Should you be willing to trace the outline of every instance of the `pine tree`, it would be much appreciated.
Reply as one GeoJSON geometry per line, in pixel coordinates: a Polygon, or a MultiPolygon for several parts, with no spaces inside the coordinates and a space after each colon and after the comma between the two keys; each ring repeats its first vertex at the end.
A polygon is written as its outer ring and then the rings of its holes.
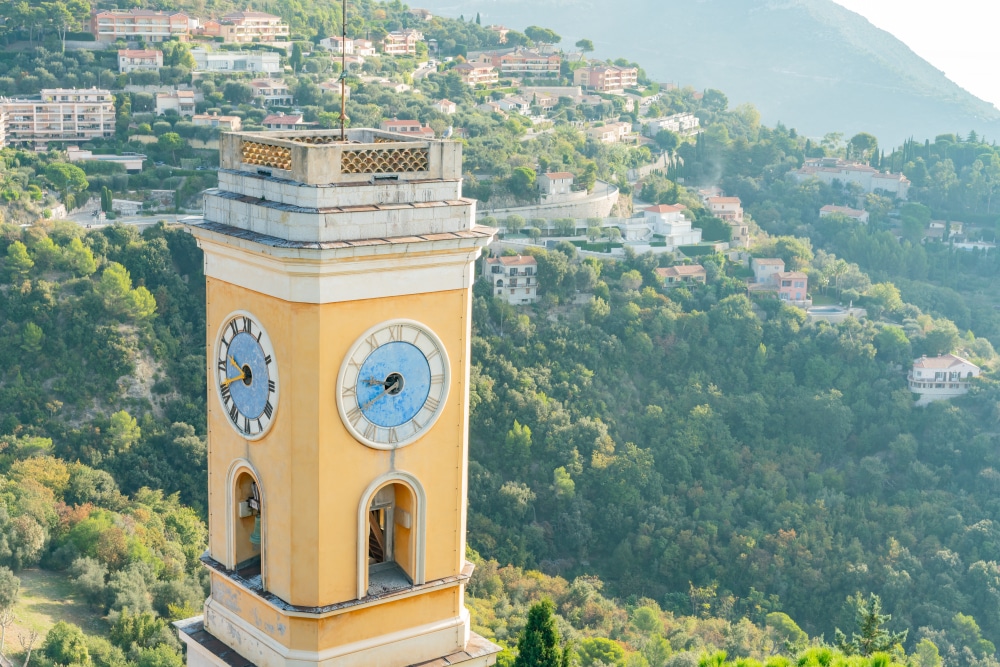
{"type": "Polygon", "coordinates": [[[888,652],[906,640],[908,630],[896,633],[890,632],[881,626],[891,620],[891,615],[882,614],[882,605],[880,597],[872,592],[866,602],[860,594],[848,598],[849,602],[855,606],[857,623],[860,632],[853,633],[850,641],[838,627],[835,631],[835,641],[838,648],[847,655],[860,655],[866,657],[878,652],[888,652]]]}
{"type": "Polygon", "coordinates": [[[529,611],[526,626],[518,642],[518,656],[514,663],[514,667],[561,667],[562,661],[562,652],[559,647],[559,634],[556,626],[553,603],[546,599],[532,606],[529,611]]]}

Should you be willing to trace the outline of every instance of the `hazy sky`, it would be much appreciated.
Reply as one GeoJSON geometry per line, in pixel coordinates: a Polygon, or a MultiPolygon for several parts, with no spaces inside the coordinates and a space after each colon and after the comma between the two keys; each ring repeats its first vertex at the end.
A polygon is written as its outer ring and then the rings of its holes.
{"type": "Polygon", "coordinates": [[[1000,2],[990,0],[834,0],[843,6],[864,16],[875,25],[891,33],[958,84],[977,96],[1000,108],[1000,77],[996,74],[1000,66],[1000,41],[994,37],[1000,14],[1000,2]]]}

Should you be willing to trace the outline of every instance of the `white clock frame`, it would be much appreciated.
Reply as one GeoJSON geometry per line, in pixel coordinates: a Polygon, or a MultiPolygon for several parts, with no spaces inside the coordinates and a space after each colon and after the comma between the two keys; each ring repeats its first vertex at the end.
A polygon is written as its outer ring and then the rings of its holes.
{"type": "Polygon", "coordinates": [[[444,410],[450,390],[450,364],[446,349],[438,336],[426,325],[412,319],[393,319],[378,324],[365,331],[352,345],[344,359],[338,374],[335,392],[338,411],[345,427],[356,440],[369,447],[382,450],[392,450],[411,445],[429,432],[444,410]],[[432,377],[442,376],[441,389],[434,396],[434,387],[440,383],[432,382],[428,399],[417,413],[411,419],[396,427],[388,428],[371,423],[356,404],[356,387],[361,367],[369,355],[383,345],[390,342],[407,342],[418,348],[430,364],[432,377]],[[351,400],[355,402],[353,406],[347,403],[351,400]]]}

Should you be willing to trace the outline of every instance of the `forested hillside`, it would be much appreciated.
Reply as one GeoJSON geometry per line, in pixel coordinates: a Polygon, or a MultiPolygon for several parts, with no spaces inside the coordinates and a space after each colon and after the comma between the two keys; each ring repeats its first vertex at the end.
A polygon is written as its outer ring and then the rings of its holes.
{"type": "MultiPolygon", "coordinates": [[[[466,194],[484,203],[532,201],[535,173],[564,168],[589,188],[597,177],[619,184],[624,200],[686,205],[696,225],[724,241],[730,227],[710,215],[695,190],[714,185],[743,200],[756,241],[749,252],[806,273],[816,302],[862,305],[869,316],[837,325],[808,322],[804,312],[773,299],[748,299],[745,261],[706,254],[707,285],[665,290],[654,269],[690,259],[661,255],[583,258],[569,241],[527,248],[539,260],[540,305],[514,309],[477,284],[474,298],[469,540],[477,566],[468,599],[476,630],[508,647],[500,664],[511,665],[519,639],[532,636],[530,620],[552,624],[582,666],[724,667],[753,665],[819,667],[996,667],[1000,627],[1000,396],[994,347],[1000,344],[1000,258],[995,250],[958,251],[954,238],[987,243],[997,240],[1000,149],[976,135],[943,135],[880,148],[871,135],[806,139],[789,126],[765,126],[749,104],[732,109],[721,91],[671,90],[645,108],[644,115],[696,112],[704,131],[693,138],[664,133],[635,146],[597,144],[573,123],[582,120],[640,120],[615,97],[590,107],[561,100],[548,124],[476,110],[484,95],[445,70],[421,80],[422,95],[355,81],[348,111],[354,125],[373,125],[392,115],[465,130],[466,194]],[[850,157],[906,174],[913,183],[908,202],[788,177],[808,157],[850,157]],[[959,353],[985,370],[968,396],[917,408],[905,374],[916,356],[959,353]],[[628,170],[651,162],[655,152],[665,154],[671,167],[630,184],[628,170]],[[866,209],[869,223],[818,214],[829,203],[866,209]],[[453,117],[434,111],[432,101],[447,96],[460,106],[453,117]],[[837,628],[866,636],[863,650],[835,634],[837,628]],[[945,224],[941,240],[926,238],[931,219],[945,224]],[[881,619],[870,594],[877,594],[891,620],[881,619]],[[548,598],[555,620],[536,609],[548,598]]],[[[183,229],[157,224],[141,232],[121,224],[91,230],[42,217],[45,207],[92,193],[149,187],[171,178],[191,198],[213,181],[212,172],[170,168],[193,152],[180,133],[197,134],[187,121],[138,112],[139,94],[118,96],[119,134],[98,149],[132,149],[134,133],[159,135],[142,150],[168,163],[135,175],[67,165],[60,153],[4,149],[0,160],[0,392],[0,630],[16,574],[37,566],[59,574],[102,622],[107,636],[88,636],[64,622],[36,640],[34,654],[6,646],[32,665],[180,667],[181,655],[165,621],[192,615],[206,591],[197,557],[204,548],[206,497],[204,277],[201,252],[183,229]]],[[[45,82],[91,81],[112,64],[106,56],[38,50],[2,54],[0,88],[30,94],[45,82]]],[[[337,122],[331,95],[317,85],[338,71],[329,56],[316,51],[290,79],[307,119],[328,128],[337,122]]],[[[287,17],[300,38],[313,39],[337,30],[336,11],[307,0],[262,6],[287,17]]],[[[424,28],[452,53],[492,44],[493,35],[474,22],[435,19],[424,28]]],[[[207,102],[255,127],[265,111],[241,99],[240,82],[201,83],[207,102]]],[[[392,29],[414,22],[401,3],[358,2],[351,30],[392,29]]],[[[406,80],[415,63],[385,59],[365,71],[406,80]]],[[[232,3],[194,5],[197,12],[219,13],[232,3]]],[[[168,77],[189,75],[181,64],[164,68],[168,77]]],[[[485,220],[512,228],[526,220],[485,220]]]]}

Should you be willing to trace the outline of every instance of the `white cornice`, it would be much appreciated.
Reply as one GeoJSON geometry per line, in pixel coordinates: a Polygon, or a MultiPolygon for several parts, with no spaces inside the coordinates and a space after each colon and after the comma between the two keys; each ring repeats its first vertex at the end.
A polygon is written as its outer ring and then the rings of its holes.
{"type": "Polygon", "coordinates": [[[273,244],[193,225],[189,230],[197,239],[205,254],[205,276],[287,301],[303,303],[334,303],[469,288],[474,278],[471,265],[492,238],[492,231],[480,227],[472,233],[435,235],[431,238],[409,237],[324,245],[337,247],[304,247],[292,244],[273,244]]]}

